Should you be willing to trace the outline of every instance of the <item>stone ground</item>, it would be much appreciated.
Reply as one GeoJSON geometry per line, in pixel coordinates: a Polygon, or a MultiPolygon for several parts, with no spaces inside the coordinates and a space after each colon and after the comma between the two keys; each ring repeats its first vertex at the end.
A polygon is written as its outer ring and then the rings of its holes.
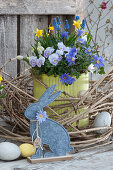
{"type": "Polygon", "coordinates": [[[42,163],[32,164],[28,163],[26,159],[24,159],[8,162],[0,161],[0,170],[113,170],[113,144],[110,144],[110,145],[102,147],[97,148],[92,150],[82,152],[74,154],[74,159],[69,161],[61,161],[49,163],[42,163]]]}

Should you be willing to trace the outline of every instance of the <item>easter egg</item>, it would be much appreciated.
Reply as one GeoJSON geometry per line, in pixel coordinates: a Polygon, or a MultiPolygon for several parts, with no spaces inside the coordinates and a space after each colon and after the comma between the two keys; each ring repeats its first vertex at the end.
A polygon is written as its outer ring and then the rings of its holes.
{"type": "MultiPolygon", "coordinates": [[[[111,122],[111,117],[109,113],[104,111],[105,112],[101,112],[95,117],[94,124],[94,128],[100,127],[104,127],[109,126],[110,128],[111,122]]],[[[107,130],[108,129],[104,129],[96,131],[101,134],[106,132],[107,130]]]]}
{"type": "Polygon", "coordinates": [[[21,152],[18,146],[15,144],[8,142],[4,142],[0,143],[0,159],[3,160],[9,161],[14,160],[18,158],[20,156],[21,152]]]}
{"type": "Polygon", "coordinates": [[[33,153],[34,155],[36,151],[36,147],[35,149],[32,144],[24,143],[25,144],[21,144],[19,147],[21,151],[21,156],[24,157],[29,157],[33,155],[33,153]]]}

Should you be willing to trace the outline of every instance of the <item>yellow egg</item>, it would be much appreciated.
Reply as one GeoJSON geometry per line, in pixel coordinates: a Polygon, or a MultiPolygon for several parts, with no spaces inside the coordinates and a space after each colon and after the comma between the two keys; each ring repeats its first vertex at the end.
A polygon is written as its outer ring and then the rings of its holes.
{"type": "Polygon", "coordinates": [[[25,144],[21,144],[19,147],[21,151],[21,156],[24,157],[29,157],[34,154],[35,154],[36,150],[37,149],[32,147],[34,146],[32,144],[24,143],[25,144]]]}

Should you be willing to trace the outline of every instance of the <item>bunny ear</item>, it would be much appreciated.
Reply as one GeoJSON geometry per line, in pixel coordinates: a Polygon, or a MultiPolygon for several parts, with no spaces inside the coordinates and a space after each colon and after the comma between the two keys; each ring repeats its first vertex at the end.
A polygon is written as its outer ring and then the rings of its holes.
{"type": "Polygon", "coordinates": [[[52,94],[56,87],[56,83],[55,85],[53,85],[45,91],[41,97],[38,102],[38,106],[39,104],[42,108],[46,106],[52,102],[60,95],[61,91],[59,91],[55,93],[52,95],[52,94]]]}
{"type": "Polygon", "coordinates": [[[46,100],[44,101],[46,102],[42,103],[43,107],[47,106],[48,105],[54,101],[58,96],[59,98],[59,94],[60,95],[62,91],[57,91],[59,92],[56,92],[52,95],[46,100]]]}
{"type": "Polygon", "coordinates": [[[55,89],[56,88],[56,84],[53,85],[46,90],[42,95],[39,100],[38,103],[42,103],[51,96],[51,95],[55,89]]]}

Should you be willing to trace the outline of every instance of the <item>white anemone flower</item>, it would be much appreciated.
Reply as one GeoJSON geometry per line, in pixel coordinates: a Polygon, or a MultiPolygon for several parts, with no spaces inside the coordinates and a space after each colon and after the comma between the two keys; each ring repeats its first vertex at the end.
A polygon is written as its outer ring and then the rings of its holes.
{"type": "Polygon", "coordinates": [[[81,38],[85,40],[83,41],[87,41],[87,35],[85,35],[81,38]]]}
{"type": "Polygon", "coordinates": [[[96,69],[92,63],[91,63],[88,68],[88,69],[92,74],[96,69]]]}

